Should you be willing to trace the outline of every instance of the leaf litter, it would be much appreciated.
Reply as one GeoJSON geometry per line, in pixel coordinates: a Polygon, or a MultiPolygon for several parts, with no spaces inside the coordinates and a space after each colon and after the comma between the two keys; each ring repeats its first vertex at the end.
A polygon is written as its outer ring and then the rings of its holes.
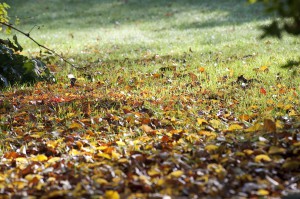
{"type": "MultiPolygon", "coordinates": [[[[162,198],[171,197],[194,198],[249,198],[272,197],[277,198],[290,193],[300,193],[300,134],[298,90],[280,83],[271,88],[263,88],[260,81],[240,76],[232,83],[228,83],[214,91],[207,90],[202,84],[209,79],[209,75],[204,67],[198,67],[197,71],[185,73],[173,66],[160,68],[158,72],[142,74],[136,73],[126,76],[117,70],[117,80],[112,77],[86,84],[79,79],[68,84],[59,83],[52,85],[40,82],[32,88],[6,91],[0,96],[1,155],[0,168],[0,194],[5,197],[18,197],[49,198],[61,197],[70,198],[162,198]],[[251,94],[254,90],[259,95],[267,96],[271,95],[282,96],[282,100],[270,98],[267,105],[263,107],[252,104],[247,112],[243,113],[238,112],[239,106],[243,99],[238,93],[251,94]],[[181,83],[182,78],[189,83],[181,83]],[[149,87],[153,82],[157,87],[149,87]],[[272,111],[277,113],[270,117],[272,111]]],[[[261,73],[269,70],[265,65],[256,70],[261,73]]],[[[222,77],[217,81],[226,82],[232,77],[222,77]]]]}

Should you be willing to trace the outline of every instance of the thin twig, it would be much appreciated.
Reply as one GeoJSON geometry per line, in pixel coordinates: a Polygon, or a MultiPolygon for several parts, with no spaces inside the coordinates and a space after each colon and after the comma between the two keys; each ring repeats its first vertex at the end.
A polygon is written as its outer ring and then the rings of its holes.
{"type": "Polygon", "coordinates": [[[4,22],[0,22],[0,24],[1,24],[15,30],[20,33],[27,37],[31,40],[37,45],[40,47],[45,49],[62,59],[62,60],[70,65],[75,68],[77,68],[76,66],[60,55],[53,50],[39,43],[33,38],[30,35],[30,33],[26,33],[13,26],[10,24],[4,22]]]}

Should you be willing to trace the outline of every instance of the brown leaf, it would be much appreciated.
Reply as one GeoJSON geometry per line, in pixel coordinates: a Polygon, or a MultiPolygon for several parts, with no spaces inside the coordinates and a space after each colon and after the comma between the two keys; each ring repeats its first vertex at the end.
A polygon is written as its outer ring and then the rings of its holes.
{"type": "Polygon", "coordinates": [[[140,127],[144,132],[148,133],[152,133],[154,130],[149,126],[145,124],[144,124],[140,127]]]}
{"type": "Polygon", "coordinates": [[[276,123],[270,119],[264,119],[264,130],[268,131],[269,132],[276,132],[276,123]]]}

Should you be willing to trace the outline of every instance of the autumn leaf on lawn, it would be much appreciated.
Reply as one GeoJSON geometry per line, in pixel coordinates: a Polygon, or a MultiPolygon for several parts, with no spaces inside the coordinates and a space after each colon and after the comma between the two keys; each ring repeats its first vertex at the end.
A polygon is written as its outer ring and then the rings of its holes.
{"type": "Polygon", "coordinates": [[[179,170],[175,171],[174,171],[168,175],[171,177],[178,178],[182,176],[184,173],[183,171],[179,170]]]}
{"type": "Polygon", "coordinates": [[[107,159],[111,159],[111,156],[109,154],[100,152],[96,155],[99,157],[102,157],[107,159]]]}
{"type": "Polygon", "coordinates": [[[244,131],[248,132],[253,132],[260,131],[264,129],[264,127],[261,123],[257,123],[255,124],[252,126],[251,126],[244,131]]]}
{"type": "Polygon", "coordinates": [[[262,87],[260,89],[260,93],[264,95],[266,95],[267,91],[262,87]]]}
{"type": "Polygon", "coordinates": [[[82,128],[82,125],[81,124],[77,122],[73,122],[69,127],[71,129],[78,129],[82,128]]]}
{"type": "Polygon", "coordinates": [[[49,158],[45,155],[43,154],[39,154],[36,156],[31,158],[32,161],[41,162],[49,160],[47,159],[49,158]]]}
{"type": "Polygon", "coordinates": [[[239,117],[240,120],[247,121],[250,119],[250,116],[245,114],[241,115],[239,117]]]}
{"type": "Polygon", "coordinates": [[[141,128],[144,132],[148,133],[152,133],[154,131],[150,126],[146,125],[142,125],[141,128]]]}
{"type": "Polygon", "coordinates": [[[119,146],[126,146],[125,141],[124,143],[121,139],[120,141],[116,141],[116,144],[119,146]]]}
{"type": "Polygon", "coordinates": [[[264,130],[268,132],[276,132],[276,123],[274,122],[270,119],[264,119],[264,130]]]}
{"type": "Polygon", "coordinates": [[[197,123],[200,125],[204,124],[208,124],[207,120],[206,120],[202,118],[197,118],[197,123]]]}
{"type": "Polygon", "coordinates": [[[279,147],[275,146],[271,146],[269,149],[268,153],[272,155],[277,154],[285,154],[286,153],[286,149],[279,147]]]}
{"type": "Polygon", "coordinates": [[[298,170],[300,167],[300,162],[297,160],[288,160],[284,162],[282,166],[282,168],[289,170],[296,170],[300,171],[298,170]]]}
{"type": "Polygon", "coordinates": [[[266,65],[262,66],[258,69],[258,71],[263,72],[268,72],[269,70],[268,66],[264,66],[266,65]]]}
{"type": "Polygon", "coordinates": [[[227,131],[233,131],[242,130],[243,128],[244,127],[238,124],[232,124],[228,127],[227,131]]]}
{"type": "Polygon", "coordinates": [[[105,193],[104,198],[107,199],[120,199],[119,193],[116,191],[111,190],[107,190],[105,193]]]}
{"type": "Polygon", "coordinates": [[[207,145],[205,148],[206,151],[210,152],[214,151],[218,149],[218,146],[214,145],[210,144],[212,145],[207,145]]]}
{"type": "Polygon", "coordinates": [[[269,195],[269,191],[264,189],[260,189],[257,191],[257,195],[261,196],[265,196],[269,195]]]}
{"type": "Polygon", "coordinates": [[[256,161],[254,162],[263,162],[261,161],[270,162],[271,160],[271,159],[268,155],[262,154],[258,155],[257,155],[254,160],[256,161]]]}
{"type": "Polygon", "coordinates": [[[201,71],[201,73],[205,72],[205,68],[204,67],[200,67],[198,69],[200,73],[201,71]]]}
{"type": "Polygon", "coordinates": [[[218,120],[214,119],[210,120],[209,122],[213,127],[214,128],[219,128],[221,124],[222,123],[218,120]]]}

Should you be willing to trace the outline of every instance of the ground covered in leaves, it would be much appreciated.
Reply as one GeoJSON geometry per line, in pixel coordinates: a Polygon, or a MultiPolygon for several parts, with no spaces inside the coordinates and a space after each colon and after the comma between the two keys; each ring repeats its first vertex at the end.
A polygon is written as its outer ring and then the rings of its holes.
{"type": "MultiPolygon", "coordinates": [[[[103,68],[93,72],[95,77],[78,75],[76,82],[61,78],[56,84],[39,83],[32,87],[12,88],[2,93],[0,97],[1,156],[0,167],[0,195],[5,197],[16,196],[31,196],[39,198],[152,198],[196,198],[200,197],[215,198],[244,198],[279,197],[300,191],[300,146],[299,89],[288,86],[278,77],[277,85],[266,87],[262,79],[251,79],[244,76],[234,77],[228,70],[228,74],[214,79],[222,85],[213,91],[202,87],[203,82],[212,81],[204,66],[192,72],[178,71],[178,65],[160,67],[156,73],[143,73],[118,67],[114,69],[107,67],[110,63],[102,63],[103,68]],[[249,103],[248,110],[238,110],[245,98],[254,94],[268,97],[268,103],[263,106],[257,102],[249,103]]],[[[259,73],[268,73],[268,66],[263,66],[255,70],[259,73]]]]}

